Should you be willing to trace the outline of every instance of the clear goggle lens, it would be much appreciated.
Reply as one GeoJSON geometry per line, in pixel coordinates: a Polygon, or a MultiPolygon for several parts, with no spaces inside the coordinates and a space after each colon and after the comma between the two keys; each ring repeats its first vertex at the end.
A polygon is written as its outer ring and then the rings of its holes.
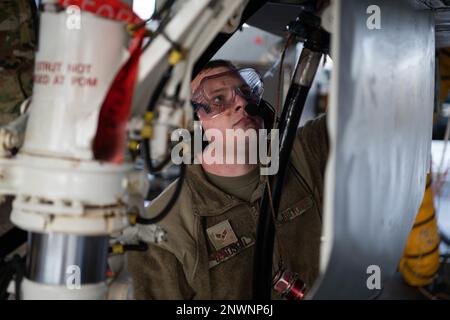
{"type": "Polygon", "coordinates": [[[200,118],[209,119],[219,115],[235,103],[236,94],[243,98],[249,103],[253,103],[259,105],[264,91],[262,79],[255,69],[247,68],[236,71],[229,71],[203,78],[198,87],[192,96],[192,103],[196,112],[200,118]]]}

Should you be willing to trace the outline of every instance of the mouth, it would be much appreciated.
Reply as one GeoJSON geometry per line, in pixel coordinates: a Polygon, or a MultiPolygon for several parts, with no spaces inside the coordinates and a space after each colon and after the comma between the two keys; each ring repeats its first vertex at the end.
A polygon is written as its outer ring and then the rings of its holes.
{"type": "Polygon", "coordinates": [[[233,127],[238,126],[248,126],[252,124],[252,125],[257,126],[258,124],[256,120],[252,117],[248,116],[245,116],[243,117],[233,124],[233,127]]]}

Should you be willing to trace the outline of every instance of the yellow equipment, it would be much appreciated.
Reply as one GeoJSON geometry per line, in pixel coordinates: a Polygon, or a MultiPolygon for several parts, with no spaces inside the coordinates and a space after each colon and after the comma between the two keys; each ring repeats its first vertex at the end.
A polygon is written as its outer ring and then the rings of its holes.
{"type": "Polygon", "coordinates": [[[440,267],[440,260],[439,247],[440,239],[437,225],[433,200],[434,194],[431,186],[432,184],[431,172],[427,177],[426,189],[420,209],[415,221],[413,228],[410,234],[404,251],[404,255],[401,259],[399,269],[402,274],[405,281],[412,286],[424,286],[430,284],[433,280],[440,267]]]}

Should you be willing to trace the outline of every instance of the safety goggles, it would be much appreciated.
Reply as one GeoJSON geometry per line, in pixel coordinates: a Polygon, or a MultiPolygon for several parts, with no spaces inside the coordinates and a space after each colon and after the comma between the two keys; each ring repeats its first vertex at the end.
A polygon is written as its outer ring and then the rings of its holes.
{"type": "Polygon", "coordinates": [[[256,70],[250,68],[246,68],[235,71],[228,71],[218,74],[206,77],[202,79],[198,87],[192,95],[192,104],[195,111],[201,119],[211,119],[218,116],[234,105],[237,94],[248,102],[246,103],[253,103],[259,105],[264,91],[262,79],[256,70]]]}

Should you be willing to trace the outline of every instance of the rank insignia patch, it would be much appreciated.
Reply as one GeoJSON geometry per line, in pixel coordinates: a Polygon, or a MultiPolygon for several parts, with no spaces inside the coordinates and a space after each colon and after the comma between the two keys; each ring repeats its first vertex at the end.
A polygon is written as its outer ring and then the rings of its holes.
{"type": "Polygon", "coordinates": [[[232,244],[238,241],[238,240],[228,220],[225,220],[211,227],[206,230],[209,238],[215,249],[219,250],[232,244]]]}

